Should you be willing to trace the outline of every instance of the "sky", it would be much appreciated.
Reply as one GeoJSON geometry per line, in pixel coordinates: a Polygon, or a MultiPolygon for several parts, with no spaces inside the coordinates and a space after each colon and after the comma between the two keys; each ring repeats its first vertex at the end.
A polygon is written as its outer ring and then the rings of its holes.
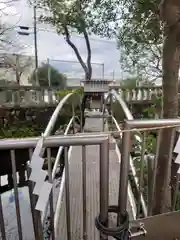
{"type": "MultiPolygon", "coordinates": [[[[38,54],[39,62],[46,62],[48,57],[50,59],[50,63],[60,71],[66,73],[69,77],[76,78],[84,76],[83,70],[77,60],[75,55],[73,51],[70,47],[65,41],[63,36],[57,35],[55,31],[51,26],[43,24],[38,24],[37,28],[38,54]]],[[[93,75],[94,78],[102,78],[104,73],[104,77],[110,79],[122,79],[122,73],[119,60],[120,56],[119,50],[117,50],[117,45],[116,40],[109,40],[101,38],[97,36],[91,36],[92,59],[93,75]]],[[[16,33],[16,37],[21,46],[27,46],[23,50],[23,54],[34,55],[34,42],[33,27],[33,10],[28,5],[26,0],[16,0],[14,4],[9,6],[5,8],[4,4],[0,3],[0,8],[4,8],[3,21],[17,26],[13,29],[16,33]],[[32,33],[28,36],[17,35],[19,28],[18,26],[26,26],[30,27],[29,32],[32,33]]],[[[83,58],[86,59],[86,49],[85,45],[84,40],[81,36],[73,36],[72,39],[78,48],[83,58]]],[[[40,10],[37,10],[37,15],[40,15],[40,10]]]]}

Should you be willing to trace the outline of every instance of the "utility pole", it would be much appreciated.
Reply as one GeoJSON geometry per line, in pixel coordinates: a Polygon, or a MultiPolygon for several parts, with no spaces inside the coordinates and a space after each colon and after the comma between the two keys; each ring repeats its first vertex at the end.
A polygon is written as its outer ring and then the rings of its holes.
{"type": "Polygon", "coordinates": [[[139,69],[139,65],[137,65],[137,73],[136,82],[136,86],[137,88],[140,84],[140,79],[141,81],[140,76],[139,69]]]}
{"type": "Polygon", "coordinates": [[[20,72],[19,59],[19,55],[15,54],[15,60],[16,64],[15,68],[16,72],[16,81],[20,86],[20,77],[19,70],[20,72]]]}
{"type": "MultiPolygon", "coordinates": [[[[37,39],[37,23],[36,8],[36,4],[34,4],[33,9],[34,26],[33,32],[34,36],[34,46],[35,62],[35,82],[37,86],[39,85],[38,74],[38,56],[37,39]]],[[[27,36],[30,35],[29,28],[28,26],[19,26],[20,30],[19,32],[18,30],[18,34],[21,35],[27,36]]]]}
{"type": "Polygon", "coordinates": [[[113,74],[112,78],[113,76],[113,82],[115,78],[115,71],[113,69],[112,76],[113,74]]]}
{"type": "MultiPolygon", "coordinates": [[[[39,85],[38,76],[38,56],[37,39],[37,24],[36,7],[36,3],[34,3],[33,6],[33,11],[34,25],[33,29],[34,39],[34,47],[35,63],[35,79],[36,85],[39,85]]],[[[30,35],[29,28],[28,26],[21,26],[23,25],[19,26],[20,30],[19,32],[18,30],[18,34],[21,35],[27,36],[30,35]]]]}
{"type": "Polygon", "coordinates": [[[35,59],[35,73],[36,85],[39,85],[38,76],[38,56],[37,41],[37,24],[36,9],[36,5],[35,3],[33,7],[34,19],[34,43],[35,59]]]}
{"type": "Polygon", "coordinates": [[[104,63],[102,63],[102,77],[104,81],[104,74],[105,70],[104,67],[104,63]]]}
{"type": "Polygon", "coordinates": [[[48,68],[48,84],[50,88],[51,85],[51,70],[49,61],[49,57],[47,60],[48,68]]]}

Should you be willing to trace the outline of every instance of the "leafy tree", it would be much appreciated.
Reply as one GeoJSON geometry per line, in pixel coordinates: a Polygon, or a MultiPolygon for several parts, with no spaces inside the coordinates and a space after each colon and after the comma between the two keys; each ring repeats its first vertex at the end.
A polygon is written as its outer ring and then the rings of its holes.
{"type": "MultiPolygon", "coordinates": [[[[72,48],[85,74],[85,80],[91,80],[92,76],[92,67],[91,60],[92,56],[91,47],[89,36],[91,34],[95,34],[108,37],[113,36],[115,27],[115,23],[119,14],[120,10],[119,5],[119,0],[115,0],[111,1],[107,0],[101,1],[100,3],[89,0],[76,0],[72,1],[56,0],[39,0],[39,5],[43,7],[43,10],[46,6],[48,12],[43,15],[40,20],[50,24],[56,28],[57,33],[63,35],[68,45],[72,48]],[[87,52],[87,56],[85,61],[80,52],[77,46],[73,41],[71,37],[73,33],[82,35],[84,39],[87,52]]],[[[81,106],[83,125],[85,122],[84,112],[87,100],[87,96],[83,95],[81,106]]]]}
{"type": "MultiPolygon", "coordinates": [[[[67,80],[66,76],[63,74],[57,71],[54,67],[49,65],[50,64],[44,64],[38,68],[38,78],[40,86],[47,86],[51,85],[52,86],[56,86],[62,89],[64,89],[66,88],[67,80]],[[49,84],[48,76],[48,74],[50,78],[50,82],[49,84]]],[[[31,83],[35,83],[35,70],[32,74],[31,78],[30,76],[30,81],[31,83]]]]}
{"type": "MultiPolygon", "coordinates": [[[[155,66],[158,74],[154,77],[156,78],[162,75],[163,85],[163,118],[177,118],[178,114],[178,79],[180,63],[180,23],[179,25],[180,17],[180,0],[164,0],[160,1],[148,0],[140,0],[142,1],[130,0],[127,1],[123,0],[121,2],[127,11],[124,11],[124,19],[122,28],[120,29],[119,38],[119,42],[126,54],[126,61],[132,68],[136,70],[145,63],[146,70],[151,74],[153,72],[151,66],[151,59],[155,60],[155,54],[159,53],[157,59],[155,66]],[[157,66],[161,68],[159,72],[157,66]],[[159,17],[158,13],[160,13],[160,17],[159,17]]],[[[170,194],[165,194],[169,191],[163,191],[171,186],[172,194],[174,189],[175,177],[177,173],[177,165],[168,161],[168,157],[171,144],[172,129],[167,129],[162,131],[162,137],[160,145],[160,151],[157,166],[158,169],[156,179],[155,206],[154,204],[153,214],[158,214],[170,210],[171,206],[171,201],[170,194]]]]}
{"type": "MultiPolygon", "coordinates": [[[[163,61],[162,65],[163,73],[163,118],[169,119],[178,117],[178,85],[180,62],[180,23],[179,25],[180,17],[180,1],[176,0],[165,0],[161,2],[160,9],[160,14],[161,18],[164,23],[164,30],[163,57],[163,61]]],[[[171,207],[171,198],[167,199],[167,194],[171,186],[172,192],[172,197],[174,194],[175,186],[177,171],[177,164],[173,162],[169,162],[168,157],[172,139],[173,129],[167,129],[162,131],[162,138],[160,146],[160,152],[158,162],[158,171],[156,179],[156,204],[154,210],[155,213],[169,211],[171,207]],[[167,189],[167,191],[163,191],[163,189],[167,189]],[[166,201],[164,200],[166,197],[166,201]]]]}
{"type": "Polygon", "coordinates": [[[116,21],[119,10],[118,6],[119,2],[118,0],[114,0],[111,2],[105,0],[97,4],[92,1],[80,0],[71,1],[55,0],[39,0],[39,5],[47,8],[50,12],[49,16],[46,12],[39,20],[49,23],[55,27],[58,34],[63,34],[67,43],[73,50],[75,54],[85,73],[85,79],[90,80],[92,76],[91,55],[91,47],[89,37],[90,34],[96,34],[111,37],[114,31],[114,25],[111,29],[112,23],[116,21]],[[73,33],[77,34],[81,34],[84,38],[86,46],[87,52],[87,57],[85,61],[79,52],[78,48],[73,41],[71,37],[73,33]]]}
{"type": "Polygon", "coordinates": [[[149,77],[152,81],[162,77],[162,55],[163,31],[163,26],[159,19],[157,12],[160,0],[156,1],[152,0],[143,0],[139,1],[135,0],[121,0],[120,2],[124,6],[125,12],[124,10],[121,17],[122,19],[122,25],[119,30],[118,37],[118,44],[121,54],[121,63],[124,70],[126,72],[139,75],[140,73],[143,77],[149,77]]]}
{"type": "Polygon", "coordinates": [[[134,88],[140,86],[153,86],[154,84],[153,82],[146,80],[144,80],[140,77],[131,77],[127,78],[122,81],[121,82],[121,86],[128,88],[134,88]]]}
{"type": "Polygon", "coordinates": [[[136,87],[138,82],[139,82],[137,78],[133,77],[135,78],[131,77],[133,78],[127,78],[122,81],[121,82],[121,86],[129,88],[135,88],[136,87]]]}

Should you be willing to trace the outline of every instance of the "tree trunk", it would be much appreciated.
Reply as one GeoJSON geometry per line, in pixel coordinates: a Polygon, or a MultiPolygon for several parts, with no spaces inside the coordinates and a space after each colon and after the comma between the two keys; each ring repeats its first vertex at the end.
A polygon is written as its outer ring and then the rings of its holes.
{"type": "Polygon", "coordinates": [[[16,77],[16,81],[18,84],[19,86],[20,84],[20,79],[19,68],[20,70],[19,61],[19,55],[15,55],[16,59],[15,70],[16,77]]]}
{"type": "Polygon", "coordinates": [[[16,81],[18,84],[19,86],[20,84],[20,75],[18,69],[16,69],[16,81]]]}
{"type": "MultiPolygon", "coordinates": [[[[179,39],[178,34],[179,36],[179,30],[177,26],[173,26],[168,28],[164,42],[163,49],[163,118],[167,119],[173,118],[177,118],[178,114],[178,86],[179,66],[180,62],[179,60],[180,56],[179,39]]],[[[163,129],[162,132],[162,136],[160,145],[160,149],[158,161],[157,166],[156,185],[155,194],[155,202],[153,210],[153,214],[159,214],[171,210],[171,205],[170,198],[171,200],[170,190],[171,168],[172,163],[172,159],[170,153],[170,147],[172,144],[172,139],[173,129],[163,129]]]]}
{"type": "MultiPolygon", "coordinates": [[[[86,81],[90,81],[92,77],[92,73],[91,56],[91,48],[88,34],[85,27],[84,28],[83,32],[84,38],[86,44],[87,52],[87,62],[85,63],[82,58],[77,48],[73,42],[71,40],[70,34],[67,26],[65,25],[62,27],[64,28],[64,32],[66,39],[66,41],[73,50],[76,56],[84,71],[85,75],[85,79],[86,81]]],[[[85,93],[83,97],[82,96],[81,106],[82,124],[82,128],[84,128],[85,122],[85,118],[84,113],[86,106],[88,97],[85,93]]],[[[82,20],[83,24],[81,25],[85,26],[83,18],[82,20]]]]}
{"type": "Polygon", "coordinates": [[[91,80],[92,74],[91,57],[91,48],[88,35],[86,29],[84,29],[83,33],[87,49],[87,63],[86,65],[82,58],[79,52],[77,47],[75,45],[71,40],[71,37],[67,26],[65,25],[62,27],[64,28],[64,32],[66,39],[66,41],[68,44],[73,50],[77,58],[85,73],[85,80],[91,80]]]}
{"type": "Polygon", "coordinates": [[[85,28],[84,31],[85,32],[83,32],[86,44],[87,50],[87,67],[88,71],[86,73],[86,80],[91,80],[92,76],[92,72],[91,57],[91,48],[88,34],[85,28]]]}

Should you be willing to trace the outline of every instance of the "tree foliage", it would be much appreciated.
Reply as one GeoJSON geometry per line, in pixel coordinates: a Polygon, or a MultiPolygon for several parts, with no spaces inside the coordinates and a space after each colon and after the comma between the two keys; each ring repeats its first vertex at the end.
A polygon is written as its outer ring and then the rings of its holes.
{"type": "Polygon", "coordinates": [[[107,0],[102,1],[98,4],[97,4],[90,0],[75,0],[71,1],[57,0],[43,0],[39,1],[40,6],[46,7],[48,12],[50,11],[50,14],[45,14],[41,17],[41,21],[46,21],[44,22],[49,23],[55,27],[58,34],[61,34],[65,36],[65,39],[68,44],[73,50],[85,73],[85,79],[90,80],[92,76],[91,55],[91,47],[89,37],[90,34],[97,34],[102,36],[106,36],[110,37],[114,32],[115,27],[113,22],[115,22],[120,9],[118,7],[118,0],[114,0],[110,2],[107,0]],[[87,51],[87,57],[85,61],[79,51],[77,47],[74,43],[71,37],[71,33],[80,34],[84,37],[87,51]]]}
{"type": "MultiPolygon", "coordinates": [[[[126,0],[128,1],[122,0],[121,2],[124,6],[125,10],[123,15],[123,23],[119,33],[119,45],[122,49],[123,54],[122,60],[129,69],[137,72],[142,71],[142,74],[150,75],[152,79],[155,78],[162,77],[163,89],[163,96],[162,101],[163,108],[162,117],[166,119],[177,118],[178,114],[178,83],[180,63],[180,0],[126,0]]],[[[153,208],[153,214],[158,214],[171,210],[171,199],[174,195],[177,171],[177,165],[167,157],[170,153],[173,133],[172,129],[162,129],[159,153],[157,164],[157,169],[155,193],[154,197],[155,201],[153,208]]]]}
{"type": "MultiPolygon", "coordinates": [[[[45,87],[50,85],[51,86],[59,87],[61,89],[65,89],[67,84],[67,79],[65,75],[59,72],[52,66],[48,64],[44,64],[38,68],[38,78],[40,86],[44,86],[45,87]],[[51,79],[48,79],[48,75],[49,77],[51,79]]],[[[35,83],[35,70],[32,74],[31,78],[30,76],[30,81],[31,83],[35,83]]]]}
{"type": "Polygon", "coordinates": [[[121,86],[128,88],[134,88],[140,86],[152,86],[155,84],[152,82],[150,82],[143,79],[139,77],[131,77],[127,78],[122,81],[121,82],[121,86]]]}
{"type": "Polygon", "coordinates": [[[118,44],[121,54],[121,62],[125,72],[129,72],[132,74],[136,73],[141,75],[145,78],[148,78],[152,80],[162,77],[162,57],[163,29],[163,25],[159,18],[158,12],[158,8],[160,1],[152,0],[127,0],[121,0],[121,4],[123,5],[125,10],[122,14],[122,25],[119,30],[118,37],[118,44]]]}
{"type": "Polygon", "coordinates": [[[121,83],[121,86],[128,88],[135,88],[136,87],[138,82],[139,82],[137,78],[128,78],[124,79],[121,83]]]}

